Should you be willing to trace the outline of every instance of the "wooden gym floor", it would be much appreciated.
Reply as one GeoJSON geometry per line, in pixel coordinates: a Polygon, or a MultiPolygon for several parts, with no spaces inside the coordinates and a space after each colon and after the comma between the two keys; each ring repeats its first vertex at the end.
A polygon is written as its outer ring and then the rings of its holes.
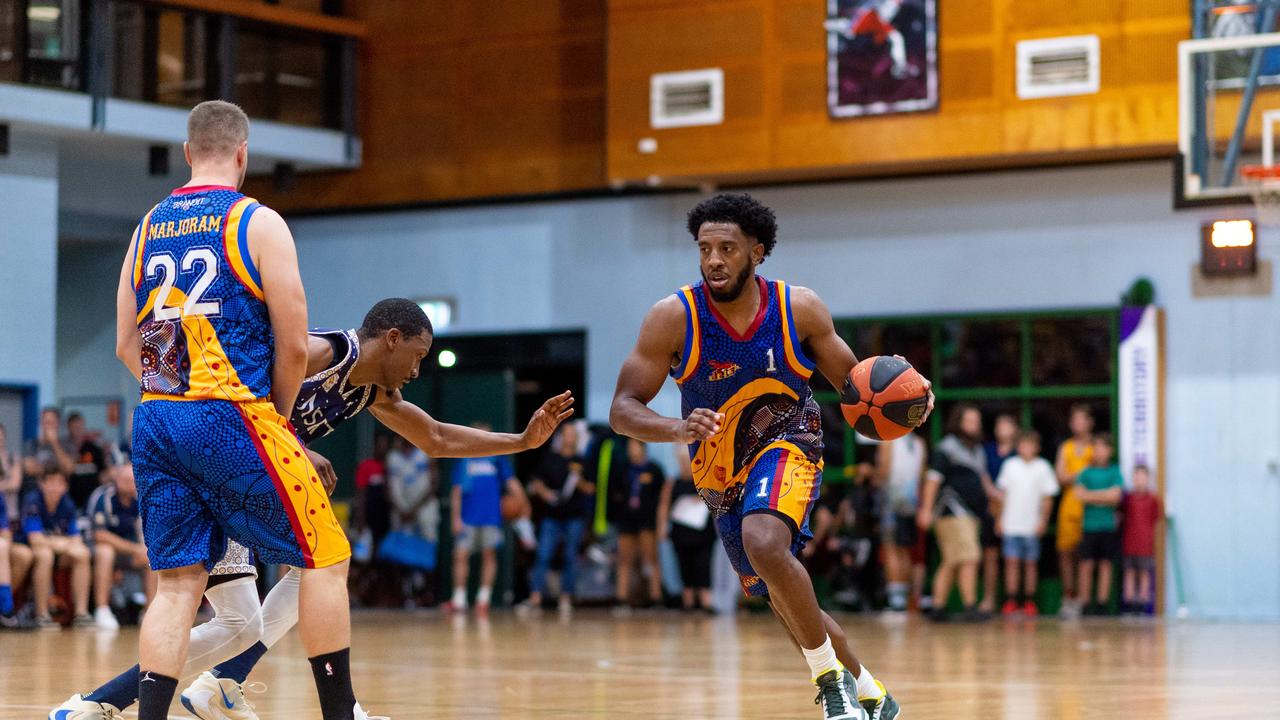
{"type": "MultiPolygon", "coordinates": [[[[648,719],[819,718],[802,659],[769,616],[745,615],[732,619],[639,613],[622,620],[602,611],[579,611],[567,620],[553,613],[523,619],[497,612],[491,621],[380,611],[355,614],[353,664],[358,695],[370,712],[389,715],[393,720],[488,718],[643,718],[648,719]]],[[[850,616],[841,619],[865,662],[902,702],[906,720],[1001,719],[1183,718],[1200,720],[1280,717],[1280,625],[1105,620],[992,622],[983,626],[933,626],[917,619],[850,616]]],[[[134,662],[137,636],[133,629],[114,634],[68,631],[0,634],[0,720],[37,720],[73,691],[84,691],[134,662]]],[[[250,679],[267,684],[266,693],[250,696],[264,720],[315,718],[318,712],[308,666],[295,631],[269,654],[250,679]]],[[[187,717],[176,704],[174,717],[187,717]]]]}

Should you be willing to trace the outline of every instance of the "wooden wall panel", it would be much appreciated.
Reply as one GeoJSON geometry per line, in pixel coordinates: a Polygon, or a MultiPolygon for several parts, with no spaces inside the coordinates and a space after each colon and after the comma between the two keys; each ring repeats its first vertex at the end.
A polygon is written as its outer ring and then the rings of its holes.
{"type": "Polygon", "coordinates": [[[360,51],[359,126],[364,148],[363,165],[359,170],[299,175],[293,191],[277,193],[266,180],[254,180],[248,188],[264,201],[286,210],[428,202],[597,188],[604,186],[604,0],[539,0],[535,2],[483,2],[351,0],[348,13],[369,29],[360,51]]]}
{"type": "Polygon", "coordinates": [[[1172,152],[1176,137],[1176,43],[1191,31],[1186,0],[1041,0],[939,0],[940,103],[937,112],[832,120],[826,109],[826,37],[822,25],[826,12],[825,0],[612,0],[608,1],[607,174],[615,182],[637,182],[656,175],[668,183],[756,181],[973,166],[984,167],[1042,162],[1056,153],[1075,153],[1079,158],[1130,157],[1172,152]],[[1014,45],[1018,40],[1092,33],[1101,36],[1103,88],[1096,95],[1027,101],[1016,98],[1014,45]],[[726,119],[722,126],[655,130],[648,125],[648,82],[652,73],[720,66],[726,73],[726,119]],[[658,151],[648,156],[637,151],[637,141],[649,136],[658,140],[658,151]]]}

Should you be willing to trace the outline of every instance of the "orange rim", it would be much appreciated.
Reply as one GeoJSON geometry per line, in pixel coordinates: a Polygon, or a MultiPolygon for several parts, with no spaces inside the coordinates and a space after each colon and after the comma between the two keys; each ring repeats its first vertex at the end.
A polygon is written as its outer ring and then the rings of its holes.
{"type": "Polygon", "coordinates": [[[1242,178],[1259,181],[1272,180],[1280,180],[1280,166],[1246,165],[1241,168],[1240,173],[1242,178]]]}

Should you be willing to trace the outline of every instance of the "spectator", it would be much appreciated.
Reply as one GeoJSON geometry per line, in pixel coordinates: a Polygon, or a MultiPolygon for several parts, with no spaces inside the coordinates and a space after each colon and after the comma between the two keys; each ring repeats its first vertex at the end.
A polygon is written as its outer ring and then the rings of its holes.
{"type": "Polygon", "coordinates": [[[1110,598],[1113,575],[1113,563],[1120,553],[1116,508],[1121,502],[1124,483],[1120,471],[1112,462],[1113,443],[1106,433],[1093,436],[1092,464],[1078,475],[1075,491],[1083,506],[1083,534],[1079,549],[1079,599],[1086,604],[1085,614],[1104,614],[1110,598]],[[1091,589],[1095,564],[1097,568],[1096,604],[1092,604],[1093,596],[1091,589]]]}
{"type": "Polygon", "coordinates": [[[1054,469],[1039,453],[1041,448],[1040,435],[1031,429],[1021,433],[1017,442],[1017,454],[1003,462],[996,484],[1004,496],[998,529],[1003,539],[1006,600],[1002,611],[1006,615],[1014,615],[1020,610],[1033,617],[1039,613],[1036,603],[1037,573],[1041,539],[1046,531],[1054,497],[1060,492],[1054,469]],[[1020,568],[1022,572],[1022,583],[1017,582],[1020,568]]]}
{"type": "Polygon", "coordinates": [[[1076,561],[1082,533],[1083,507],[1075,492],[1076,479],[1080,472],[1091,464],[1093,451],[1092,436],[1094,421],[1091,408],[1084,403],[1072,405],[1068,425],[1073,436],[1059,446],[1055,466],[1062,491],[1058,507],[1056,539],[1055,545],[1059,556],[1059,571],[1063,586],[1062,616],[1068,618],[1078,616],[1081,606],[1076,591],[1076,561]]]}
{"type": "Polygon", "coordinates": [[[356,528],[359,533],[368,531],[372,540],[371,551],[375,556],[378,546],[391,528],[391,508],[387,491],[387,477],[386,460],[389,449],[389,437],[382,433],[375,435],[373,456],[362,461],[356,468],[356,528]]]}
{"type": "Polygon", "coordinates": [[[24,499],[30,491],[35,490],[46,468],[54,464],[68,477],[75,468],[75,459],[68,441],[59,435],[61,412],[56,408],[51,406],[43,409],[40,416],[38,438],[28,443],[24,455],[24,480],[20,495],[24,499]]]}
{"type": "Polygon", "coordinates": [[[78,512],[84,515],[89,513],[89,498],[101,485],[106,467],[105,454],[102,448],[87,432],[83,416],[76,411],[67,415],[68,447],[73,453],[74,466],[69,475],[69,494],[78,512]]]}
{"type": "Polygon", "coordinates": [[[712,610],[711,591],[711,559],[717,536],[709,509],[698,493],[693,480],[690,458],[686,446],[676,445],[677,476],[663,487],[658,533],[662,536],[667,525],[662,518],[670,518],[669,537],[674,547],[678,562],[682,587],[682,605],[685,610],[712,610]]]}
{"type": "Polygon", "coordinates": [[[876,453],[875,477],[884,490],[883,515],[881,527],[885,548],[885,571],[887,582],[888,606],[891,611],[904,612],[908,607],[910,598],[918,601],[924,578],[924,565],[912,562],[912,550],[919,540],[915,519],[919,509],[919,490],[927,469],[928,456],[924,441],[917,434],[911,433],[902,438],[878,445],[876,453]]]}
{"type": "Polygon", "coordinates": [[[659,605],[662,601],[661,571],[658,560],[657,535],[660,500],[666,481],[663,470],[648,457],[647,443],[634,439],[629,439],[626,446],[627,460],[625,483],[611,484],[610,491],[614,522],[618,535],[615,598],[618,605],[623,608],[630,603],[632,573],[636,568],[647,582],[645,602],[647,606],[659,605]]]}
{"type": "Polygon", "coordinates": [[[9,514],[7,518],[11,522],[17,519],[17,511],[19,507],[19,493],[22,482],[22,463],[17,453],[9,446],[6,427],[0,422],[0,495],[9,509],[9,514]]]}
{"type": "Polygon", "coordinates": [[[99,629],[118,630],[119,624],[111,609],[111,595],[116,582],[116,571],[134,571],[141,575],[145,592],[145,601],[149,604],[156,591],[156,577],[150,570],[146,547],[142,541],[137,498],[137,489],[131,461],[126,455],[110,472],[113,482],[102,487],[93,494],[89,503],[94,543],[93,551],[95,608],[94,621],[99,629]]]}
{"type": "Polygon", "coordinates": [[[0,628],[18,628],[22,625],[17,618],[13,588],[20,585],[31,565],[32,559],[31,548],[13,541],[7,500],[4,493],[0,493],[0,628]]]}
{"type": "Polygon", "coordinates": [[[574,592],[578,555],[587,516],[587,498],[594,494],[595,488],[583,477],[583,461],[578,452],[578,430],[576,425],[566,422],[558,430],[553,442],[553,451],[545,456],[530,483],[530,495],[540,504],[542,520],[539,527],[538,546],[532,581],[533,589],[525,606],[539,608],[547,591],[547,574],[557,550],[563,545],[564,557],[559,605],[562,612],[570,611],[574,592]]]}
{"type": "Polygon", "coordinates": [[[958,585],[964,609],[958,619],[966,621],[980,621],[988,618],[977,609],[977,573],[981,552],[979,543],[980,521],[988,506],[988,497],[995,492],[986,473],[986,458],[981,443],[982,420],[980,410],[972,405],[961,403],[952,410],[948,424],[948,434],[933,451],[918,517],[918,525],[924,529],[936,524],[935,532],[942,557],[934,577],[933,594],[935,607],[930,617],[941,622],[950,619],[947,607],[953,581],[958,585]]]}
{"type": "Polygon", "coordinates": [[[94,619],[87,612],[90,578],[90,553],[79,533],[76,510],[68,494],[68,480],[60,464],[53,464],[41,474],[37,489],[31,491],[23,498],[22,529],[25,542],[31,547],[34,559],[32,576],[36,623],[42,629],[58,629],[58,625],[50,618],[49,606],[55,566],[69,568],[71,573],[74,613],[73,626],[78,627],[93,627],[94,619]]]}
{"type": "Polygon", "coordinates": [[[1022,431],[1014,415],[1006,412],[998,415],[995,420],[993,435],[994,439],[986,443],[984,447],[986,454],[988,476],[997,479],[1004,461],[1017,454],[1022,431]]]}
{"type": "Polygon", "coordinates": [[[1163,503],[1152,491],[1148,468],[1144,465],[1136,465],[1133,470],[1133,490],[1125,496],[1121,507],[1123,519],[1122,544],[1124,559],[1124,577],[1123,581],[1125,612],[1135,614],[1154,614],[1153,590],[1155,569],[1155,541],[1159,526],[1164,517],[1163,503]]]}
{"type": "Polygon", "coordinates": [[[394,512],[392,516],[392,529],[413,533],[426,540],[435,541],[438,535],[439,503],[435,493],[432,462],[426,453],[400,436],[392,438],[392,447],[387,455],[386,464],[388,497],[394,512]]]}
{"type": "MultiPolygon", "coordinates": [[[[504,532],[501,505],[504,490],[522,498],[524,493],[508,459],[502,456],[457,460],[453,469],[451,496],[452,527],[454,533],[453,596],[444,609],[464,613],[468,605],[466,593],[471,554],[481,553],[481,576],[475,606],[477,615],[486,616],[491,605],[492,590],[497,571],[497,550],[502,544],[504,532]]],[[[487,426],[476,424],[478,428],[488,430],[487,426]]]]}

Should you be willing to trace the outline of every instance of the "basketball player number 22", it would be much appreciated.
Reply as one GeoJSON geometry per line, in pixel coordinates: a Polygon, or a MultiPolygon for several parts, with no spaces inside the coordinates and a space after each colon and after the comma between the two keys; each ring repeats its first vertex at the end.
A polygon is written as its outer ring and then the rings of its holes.
{"type": "Polygon", "coordinates": [[[177,277],[177,264],[172,254],[163,252],[150,255],[147,264],[147,278],[152,279],[161,274],[160,285],[154,310],[154,318],[158,321],[174,320],[186,316],[207,316],[220,314],[220,300],[200,301],[201,297],[209,288],[217,277],[217,258],[212,249],[205,247],[196,247],[188,250],[183,256],[181,263],[182,273],[193,273],[199,264],[200,273],[181,307],[167,304],[177,277]]]}

